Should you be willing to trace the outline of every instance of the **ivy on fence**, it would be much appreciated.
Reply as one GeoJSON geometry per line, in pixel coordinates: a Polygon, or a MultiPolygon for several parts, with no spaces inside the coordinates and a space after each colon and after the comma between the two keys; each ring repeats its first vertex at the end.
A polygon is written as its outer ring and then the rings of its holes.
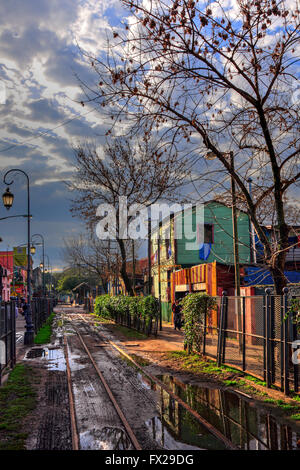
{"type": "MultiPolygon", "coordinates": [[[[94,313],[103,317],[110,318],[122,323],[126,323],[128,327],[133,327],[130,325],[135,325],[136,321],[143,320],[144,329],[148,332],[150,331],[150,325],[153,319],[157,319],[159,315],[159,304],[157,299],[153,296],[139,297],[133,297],[121,295],[117,296],[111,296],[107,294],[96,297],[95,304],[94,313]]],[[[141,328],[134,328],[139,330],[141,328]]]]}
{"type": "Polygon", "coordinates": [[[289,311],[287,313],[285,317],[285,321],[289,315],[292,315],[293,323],[296,324],[298,332],[300,333],[300,299],[291,299],[289,311]]]}
{"type": "Polygon", "coordinates": [[[184,343],[184,347],[190,354],[194,347],[197,352],[200,352],[203,339],[204,329],[205,315],[210,313],[208,312],[217,307],[216,301],[209,295],[201,293],[192,293],[184,297],[181,301],[182,311],[184,318],[184,330],[185,334],[184,343]]]}

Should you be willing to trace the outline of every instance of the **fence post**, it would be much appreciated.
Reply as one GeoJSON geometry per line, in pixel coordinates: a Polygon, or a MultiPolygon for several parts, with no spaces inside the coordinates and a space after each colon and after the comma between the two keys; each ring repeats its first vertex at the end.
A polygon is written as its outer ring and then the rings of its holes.
{"type": "Polygon", "coordinates": [[[223,335],[224,337],[224,324],[225,310],[226,296],[227,292],[223,290],[222,295],[219,325],[218,337],[217,356],[217,362],[218,366],[221,366],[222,360],[222,356],[224,356],[223,348],[224,340],[223,335]]]}
{"type": "Polygon", "coordinates": [[[286,286],[283,290],[283,323],[284,321],[283,328],[283,361],[284,381],[283,379],[284,385],[284,391],[285,395],[289,395],[289,359],[288,336],[288,318],[285,318],[288,311],[288,289],[286,286]]]}
{"type": "Polygon", "coordinates": [[[11,360],[12,368],[15,366],[16,362],[16,305],[14,301],[10,303],[11,313],[11,360]]]}
{"type": "Polygon", "coordinates": [[[266,296],[265,303],[265,355],[266,375],[266,379],[267,387],[270,388],[271,386],[271,364],[270,331],[271,309],[271,289],[266,287],[265,292],[266,296]]]}
{"type": "Polygon", "coordinates": [[[246,367],[245,344],[246,335],[245,314],[245,310],[246,306],[245,297],[243,297],[242,300],[242,341],[243,339],[242,345],[242,349],[243,361],[242,368],[244,372],[246,368],[246,367]]]}
{"type": "Polygon", "coordinates": [[[206,302],[206,306],[204,314],[204,319],[203,336],[203,347],[202,354],[205,355],[206,349],[206,331],[207,315],[207,300],[206,302]]]}
{"type": "Polygon", "coordinates": [[[227,292],[224,298],[224,311],[222,329],[223,330],[222,337],[222,346],[221,350],[222,352],[222,357],[221,359],[222,363],[225,363],[225,360],[226,338],[225,338],[227,326],[228,312],[228,301],[227,292]]]}
{"type": "MultiPolygon", "coordinates": [[[[298,334],[297,327],[296,323],[295,323],[292,315],[289,315],[289,322],[291,334],[290,332],[290,339],[292,343],[298,339],[298,334]]],[[[294,364],[293,366],[294,380],[294,392],[298,393],[299,391],[299,364],[294,364]]]]}

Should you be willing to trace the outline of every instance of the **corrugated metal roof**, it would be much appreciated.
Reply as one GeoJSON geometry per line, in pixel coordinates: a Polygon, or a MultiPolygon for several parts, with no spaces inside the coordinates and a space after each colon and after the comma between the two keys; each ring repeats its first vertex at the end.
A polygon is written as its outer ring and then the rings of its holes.
{"type": "MultiPolygon", "coordinates": [[[[265,285],[272,285],[273,281],[272,277],[269,271],[263,268],[255,267],[244,267],[245,274],[244,279],[244,283],[246,286],[265,285]]],[[[300,271],[285,271],[284,273],[289,283],[300,283],[300,271]]]]}

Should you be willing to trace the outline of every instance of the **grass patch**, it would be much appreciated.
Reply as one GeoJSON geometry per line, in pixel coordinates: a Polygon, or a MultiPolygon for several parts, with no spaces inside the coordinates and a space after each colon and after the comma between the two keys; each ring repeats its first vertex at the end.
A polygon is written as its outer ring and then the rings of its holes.
{"type": "Polygon", "coordinates": [[[110,319],[106,317],[99,315],[91,313],[93,314],[91,314],[94,318],[95,325],[96,324],[114,324],[114,322],[110,319]]]}
{"type": "Polygon", "coordinates": [[[36,393],[32,387],[33,379],[32,370],[28,365],[18,364],[12,371],[9,376],[8,380],[0,389],[0,450],[24,450],[27,434],[22,432],[22,425],[25,418],[35,407],[36,401],[36,393]]]}
{"type": "Polygon", "coordinates": [[[132,329],[130,329],[121,325],[114,324],[114,329],[119,332],[124,336],[129,339],[146,339],[147,337],[148,336],[144,334],[132,329]]]}
{"type": "Polygon", "coordinates": [[[263,401],[266,403],[272,404],[276,404],[276,400],[271,398],[267,398],[263,401]]]}
{"type": "Polygon", "coordinates": [[[150,364],[150,361],[138,355],[134,354],[131,353],[130,355],[134,361],[142,367],[147,366],[150,364]]]}
{"type": "Polygon", "coordinates": [[[133,329],[128,328],[124,326],[115,323],[112,319],[93,313],[90,314],[95,318],[95,325],[100,324],[110,324],[116,331],[121,333],[121,334],[127,338],[132,339],[144,339],[148,338],[148,336],[133,329]]]}
{"type": "Polygon", "coordinates": [[[234,380],[224,380],[224,384],[227,386],[236,386],[238,382],[234,380]]]}
{"type": "Polygon", "coordinates": [[[300,420],[300,413],[296,413],[298,414],[294,414],[290,416],[290,419],[296,420],[300,420]]]}
{"type": "Polygon", "coordinates": [[[55,314],[56,313],[52,313],[48,318],[45,323],[40,329],[37,334],[34,340],[34,343],[39,345],[44,344],[46,344],[50,342],[52,333],[52,324],[55,314]]]}
{"type": "Polygon", "coordinates": [[[220,376],[225,375],[229,373],[234,374],[241,375],[241,372],[231,367],[226,366],[218,367],[216,362],[202,359],[199,355],[195,353],[189,354],[185,351],[176,351],[174,352],[170,352],[166,354],[168,359],[175,359],[180,366],[184,369],[194,373],[202,373],[216,375],[220,376]]]}
{"type": "Polygon", "coordinates": [[[266,387],[266,382],[260,380],[252,376],[247,375],[247,376],[244,377],[245,379],[253,382],[259,385],[266,387]]]}

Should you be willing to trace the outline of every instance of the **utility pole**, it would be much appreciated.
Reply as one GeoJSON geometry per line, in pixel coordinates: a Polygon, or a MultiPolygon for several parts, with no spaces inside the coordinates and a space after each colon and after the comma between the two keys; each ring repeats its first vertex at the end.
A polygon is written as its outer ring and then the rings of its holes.
{"type": "MultiPolygon", "coordinates": [[[[236,296],[240,297],[240,271],[239,254],[238,239],[237,218],[236,197],[235,182],[233,177],[231,174],[231,182],[232,204],[232,213],[233,235],[233,240],[234,258],[235,280],[235,284],[236,296]]],[[[232,170],[234,173],[234,155],[232,151],[230,153],[230,161],[232,170]]]]}
{"type": "Polygon", "coordinates": [[[110,294],[110,279],[111,275],[110,258],[110,238],[108,241],[108,294],[110,294]]]}
{"type": "Polygon", "coordinates": [[[148,221],[148,295],[151,295],[151,255],[151,219],[149,216],[148,221]]]}
{"type": "MultiPolygon", "coordinates": [[[[236,195],[235,182],[232,174],[231,177],[231,181],[232,203],[232,213],[233,235],[234,263],[235,279],[235,292],[236,298],[235,302],[237,318],[238,327],[238,331],[242,333],[242,322],[241,307],[241,303],[240,294],[241,296],[240,287],[240,271],[239,254],[238,237],[237,218],[236,195]]],[[[230,153],[230,162],[233,173],[234,171],[234,155],[232,151],[230,153]]],[[[239,333],[239,352],[242,352],[242,337],[239,333]]]]}
{"type": "Polygon", "coordinates": [[[162,328],[162,319],[161,300],[161,272],[160,267],[161,269],[160,262],[161,264],[160,248],[161,246],[160,241],[160,225],[159,223],[158,232],[158,238],[157,242],[158,246],[158,282],[159,300],[159,315],[160,329],[161,332],[162,328]]]}
{"type": "Polygon", "coordinates": [[[132,239],[132,262],[133,278],[132,287],[134,294],[135,296],[136,294],[135,290],[136,278],[136,269],[135,254],[135,250],[134,239],[132,239]]]}
{"type": "MultiPolygon", "coordinates": [[[[253,223],[250,219],[251,230],[252,248],[253,257],[252,258],[254,263],[256,264],[257,262],[256,243],[255,242],[255,232],[253,223]]],[[[247,181],[249,185],[249,193],[252,200],[252,179],[250,176],[247,181]]]]}

